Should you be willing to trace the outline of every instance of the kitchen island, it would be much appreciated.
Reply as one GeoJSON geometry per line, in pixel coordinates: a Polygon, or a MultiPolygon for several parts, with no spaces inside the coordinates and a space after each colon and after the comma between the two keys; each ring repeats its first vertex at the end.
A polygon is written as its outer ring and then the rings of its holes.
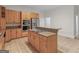
{"type": "Polygon", "coordinates": [[[34,28],[36,29],[31,29],[27,32],[29,33],[28,38],[29,43],[38,51],[42,53],[56,53],[57,51],[57,29],[53,29],[53,30],[48,28],[41,28],[43,29],[39,28],[34,28]],[[54,32],[52,31],[54,30],[54,32]]]}

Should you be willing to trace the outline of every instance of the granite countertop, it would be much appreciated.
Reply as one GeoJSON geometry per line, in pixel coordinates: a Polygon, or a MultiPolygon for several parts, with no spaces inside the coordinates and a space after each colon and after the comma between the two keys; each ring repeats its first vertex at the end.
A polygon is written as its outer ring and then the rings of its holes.
{"type": "Polygon", "coordinates": [[[39,32],[41,32],[37,29],[30,29],[30,31],[39,32]]]}
{"type": "Polygon", "coordinates": [[[30,29],[30,31],[33,31],[38,33],[39,34],[47,37],[52,35],[56,35],[57,34],[52,32],[46,31],[44,31],[36,29],[30,29]]]}
{"type": "Polygon", "coordinates": [[[52,35],[56,35],[56,33],[48,32],[40,32],[39,34],[47,37],[52,35]]]}

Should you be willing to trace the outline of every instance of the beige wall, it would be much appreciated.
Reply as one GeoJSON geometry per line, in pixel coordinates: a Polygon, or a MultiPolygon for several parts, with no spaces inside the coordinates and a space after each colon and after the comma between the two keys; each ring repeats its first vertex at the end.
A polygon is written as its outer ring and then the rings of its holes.
{"type": "Polygon", "coordinates": [[[62,6],[60,7],[59,7],[53,10],[51,10],[47,12],[45,12],[45,17],[49,16],[50,18],[51,16],[52,22],[51,20],[52,24],[51,23],[53,29],[54,26],[55,27],[61,28],[61,31],[60,29],[58,34],[64,36],[72,38],[74,38],[74,6],[62,6]]]}

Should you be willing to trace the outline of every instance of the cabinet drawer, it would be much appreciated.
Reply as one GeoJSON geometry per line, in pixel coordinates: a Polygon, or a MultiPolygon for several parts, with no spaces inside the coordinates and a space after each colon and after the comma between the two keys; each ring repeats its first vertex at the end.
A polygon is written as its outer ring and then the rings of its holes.
{"type": "Polygon", "coordinates": [[[40,52],[44,53],[47,52],[47,38],[43,36],[40,35],[40,43],[39,48],[40,46],[40,52]]]}

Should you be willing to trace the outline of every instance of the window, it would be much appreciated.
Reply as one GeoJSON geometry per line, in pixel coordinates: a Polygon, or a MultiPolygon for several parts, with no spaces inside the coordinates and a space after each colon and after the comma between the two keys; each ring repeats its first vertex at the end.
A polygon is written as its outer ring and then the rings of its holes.
{"type": "Polygon", "coordinates": [[[45,27],[51,27],[51,21],[50,17],[46,17],[45,20],[45,27]]]}
{"type": "Polygon", "coordinates": [[[49,17],[45,17],[47,18],[40,18],[39,22],[41,23],[39,24],[41,28],[42,27],[51,27],[51,18],[49,17]]]}
{"type": "Polygon", "coordinates": [[[44,18],[40,18],[39,23],[40,21],[40,27],[45,27],[45,22],[44,18]]]}

